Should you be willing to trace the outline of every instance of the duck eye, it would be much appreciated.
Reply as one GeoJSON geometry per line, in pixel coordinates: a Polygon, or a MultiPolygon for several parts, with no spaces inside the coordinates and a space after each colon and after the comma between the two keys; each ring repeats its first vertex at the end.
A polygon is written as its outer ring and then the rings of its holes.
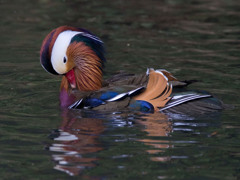
{"type": "Polygon", "coordinates": [[[63,58],[63,63],[66,63],[67,61],[66,57],[63,58]]]}

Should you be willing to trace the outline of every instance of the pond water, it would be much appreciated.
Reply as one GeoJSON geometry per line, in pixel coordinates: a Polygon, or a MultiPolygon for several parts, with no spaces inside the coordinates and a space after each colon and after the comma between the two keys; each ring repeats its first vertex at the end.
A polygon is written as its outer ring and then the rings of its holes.
{"type": "Polygon", "coordinates": [[[140,0],[93,1],[81,0],[63,0],[59,1],[41,0],[34,1],[20,0],[0,0],[1,19],[0,36],[1,45],[0,51],[1,55],[0,112],[0,173],[1,179],[71,179],[127,179],[223,179],[236,180],[240,178],[240,127],[239,112],[240,102],[239,98],[240,82],[240,2],[231,0],[185,0],[146,1],[140,0]],[[113,112],[95,112],[87,110],[63,111],[59,108],[59,93],[60,77],[51,75],[45,72],[39,64],[39,51],[43,39],[50,30],[61,25],[69,25],[86,28],[101,37],[105,44],[107,51],[107,63],[105,69],[105,77],[109,77],[114,73],[120,70],[136,73],[144,72],[149,67],[167,69],[180,79],[197,79],[201,81],[188,88],[206,90],[213,93],[227,104],[234,105],[234,109],[226,110],[219,113],[195,117],[183,116],[170,117],[161,113],[147,114],[129,111],[113,112]]]}

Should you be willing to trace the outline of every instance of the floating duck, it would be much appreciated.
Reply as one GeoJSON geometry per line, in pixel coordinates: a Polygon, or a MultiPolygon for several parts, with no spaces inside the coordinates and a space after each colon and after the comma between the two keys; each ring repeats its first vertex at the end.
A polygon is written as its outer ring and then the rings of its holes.
{"type": "Polygon", "coordinates": [[[48,72],[55,75],[62,75],[62,80],[60,88],[60,102],[62,108],[76,109],[87,108],[97,110],[102,110],[117,111],[124,108],[128,108],[145,112],[152,112],[159,111],[167,113],[205,113],[217,111],[223,109],[223,103],[208,93],[203,91],[189,91],[184,88],[192,82],[190,81],[180,81],[167,71],[162,69],[155,70],[151,68],[147,69],[147,72],[139,75],[120,73],[115,75],[107,80],[103,80],[103,69],[105,61],[103,41],[93,34],[86,30],[69,26],[61,26],[51,31],[44,39],[41,47],[40,56],[40,62],[43,68],[48,72]]]}

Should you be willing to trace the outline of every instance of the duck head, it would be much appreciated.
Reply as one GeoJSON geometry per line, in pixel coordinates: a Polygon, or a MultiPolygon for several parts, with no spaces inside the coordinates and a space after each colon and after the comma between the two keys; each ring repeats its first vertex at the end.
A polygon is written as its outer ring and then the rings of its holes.
{"type": "Polygon", "coordinates": [[[77,89],[83,91],[91,91],[100,89],[102,86],[102,69],[104,65],[105,60],[103,43],[100,39],[89,32],[85,30],[78,28],[67,26],[62,26],[53,30],[47,35],[43,41],[41,48],[40,55],[40,62],[43,68],[48,72],[55,75],[63,75],[61,87],[67,90],[72,89],[77,89]]]}

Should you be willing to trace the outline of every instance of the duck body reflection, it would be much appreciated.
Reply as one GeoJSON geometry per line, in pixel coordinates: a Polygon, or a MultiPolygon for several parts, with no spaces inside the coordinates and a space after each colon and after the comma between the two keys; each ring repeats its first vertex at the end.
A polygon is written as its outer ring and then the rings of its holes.
{"type": "MultiPolygon", "coordinates": [[[[62,112],[62,121],[60,127],[56,130],[54,130],[50,136],[54,141],[49,149],[52,153],[52,158],[55,163],[54,169],[64,172],[72,176],[80,175],[85,170],[91,168],[97,168],[98,164],[101,164],[104,160],[100,154],[108,151],[113,152],[109,149],[116,147],[125,142],[130,142],[139,144],[143,149],[131,149],[126,151],[120,146],[117,154],[108,155],[112,162],[119,159],[134,158],[141,152],[149,157],[150,161],[155,162],[165,162],[179,157],[183,157],[187,158],[188,156],[184,153],[178,156],[172,155],[164,155],[170,150],[172,151],[181,142],[175,134],[181,132],[185,133],[198,134],[199,128],[213,125],[213,126],[217,125],[216,121],[217,114],[213,114],[212,116],[193,117],[185,115],[165,114],[159,112],[155,113],[147,113],[123,111],[121,112],[108,112],[88,110],[76,110],[64,109],[62,112]],[[213,121],[209,121],[209,119],[216,119],[213,121]],[[175,140],[171,139],[175,136],[175,140]]],[[[193,141],[181,141],[185,144],[198,143],[193,141]]],[[[122,167],[121,162],[118,167],[122,167]]]]}
{"type": "Polygon", "coordinates": [[[70,175],[73,176],[81,173],[82,170],[88,167],[94,167],[95,163],[98,158],[90,155],[102,150],[101,144],[98,140],[99,135],[104,131],[104,127],[102,119],[86,118],[75,117],[75,113],[70,111],[66,110],[62,112],[63,121],[59,129],[52,132],[51,137],[53,137],[54,142],[49,148],[49,150],[58,153],[52,155],[53,159],[57,164],[54,168],[55,169],[65,172],[70,175]]]}

